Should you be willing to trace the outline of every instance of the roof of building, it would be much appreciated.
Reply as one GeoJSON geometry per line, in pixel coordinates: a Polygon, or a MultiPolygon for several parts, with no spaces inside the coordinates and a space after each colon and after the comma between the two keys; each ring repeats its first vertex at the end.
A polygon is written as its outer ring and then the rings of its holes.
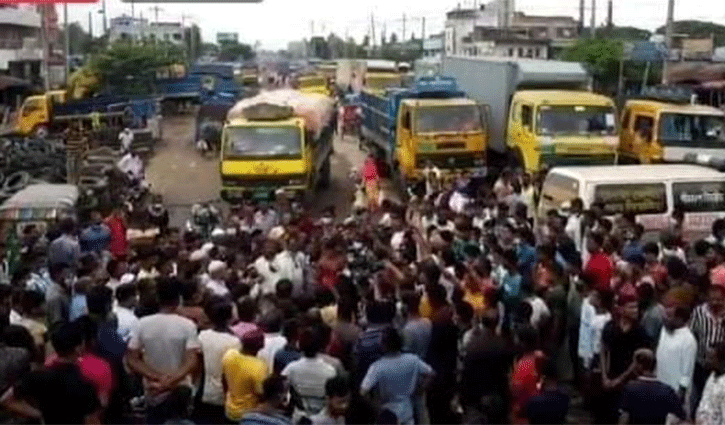
{"type": "Polygon", "coordinates": [[[601,166],[584,166],[562,167],[554,168],[550,171],[558,174],[590,181],[620,183],[624,178],[627,182],[650,181],[657,179],[661,180],[665,178],[676,180],[699,178],[725,179],[725,174],[704,166],[684,164],[651,164],[649,165],[623,165],[601,166]]]}

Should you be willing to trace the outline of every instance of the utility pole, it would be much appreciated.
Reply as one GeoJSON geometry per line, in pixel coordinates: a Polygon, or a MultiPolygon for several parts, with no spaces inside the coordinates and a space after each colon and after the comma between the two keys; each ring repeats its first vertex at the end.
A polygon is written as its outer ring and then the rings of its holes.
{"type": "Polygon", "coordinates": [[[154,12],[154,19],[156,24],[158,24],[159,20],[158,19],[158,15],[159,11],[163,11],[164,10],[157,5],[154,5],[154,6],[149,9],[154,12]]]}
{"type": "Polygon", "coordinates": [[[612,0],[608,0],[607,21],[607,28],[610,32],[613,27],[613,4],[612,0]]]}
{"type": "Polygon", "coordinates": [[[102,3],[103,24],[103,35],[107,34],[108,28],[107,21],[107,17],[106,0],[103,0],[102,3]]]}
{"type": "Polygon", "coordinates": [[[403,43],[406,39],[406,15],[407,14],[403,13],[402,20],[402,35],[401,40],[403,43]]]}
{"type": "Polygon", "coordinates": [[[70,64],[69,60],[70,52],[70,39],[69,35],[68,14],[68,7],[67,2],[64,5],[64,47],[65,71],[64,80],[67,84],[70,73],[70,64]]]}
{"type": "Polygon", "coordinates": [[[41,75],[43,76],[45,92],[46,91],[50,90],[49,68],[48,63],[48,46],[48,38],[46,22],[46,4],[40,4],[41,18],[41,47],[43,52],[42,56],[41,71],[41,75]]]}
{"type": "Polygon", "coordinates": [[[422,17],[421,32],[421,40],[425,40],[425,36],[426,24],[425,16],[422,17]]]}
{"type": "Polygon", "coordinates": [[[674,5],[674,0],[668,0],[667,11],[667,19],[665,29],[665,42],[666,48],[665,57],[663,61],[662,80],[662,84],[667,84],[668,82],[669,62],[672,45],[673,31],[674,5]]]}
{"type": "Polygon", "coordinates": [[[92,16],[92,12],[90,10],[88,13],[88,27],[89,35],[92,39],[93,35],[92,16]]]}
{"type": "Polygon", "coordinates": [[[372,51],[374,57],[375,49],[375,36],[376,38],[375,28],[374,15],[375,14],[371,13],[371,30],[372,38],[371,36],[372,44],[372,51]]]}
{"type": "Polygon", "coordinates": [[[593,40],[596,36],[596,19],[595,21],[596,15],[596,0],[592,0],[591,2],[592,6],[591,14],[590,31],[590,36],[593,40]]]}
{"type": "MultiPolygon", "coordinates": [[[[187,43],[186,31],[185,22],[186,18],[192,18],[192,15],[188,15],[183,13],[181,15],[182,38],[182,40],[184,44],[184,49],[188,56],[191,58],[190,43],[191,42],[187,43]]],[[[190,26],[189,35],[193,40],[194,34],[191,33],[191,28],[190,26]]]]}

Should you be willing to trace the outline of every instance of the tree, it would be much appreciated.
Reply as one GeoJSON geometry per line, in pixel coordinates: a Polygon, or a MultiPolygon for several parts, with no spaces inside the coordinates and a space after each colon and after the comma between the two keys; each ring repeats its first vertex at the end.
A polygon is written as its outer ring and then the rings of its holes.
{"type": "Polygon", "coordinates": [[[249,60],[255,58],[255,53],[252,46],[243,43],[231,42],[227,42],[220,45],[218,57],[219,61],[228,61],[249,60]]]}
{"type": "MultiPolygon", "coordinates": [[[[79,23],[73,22],[68,25],[69,43],[69,55],[84,55],[90,53],[92,48],[92,37],[87,33],[83,29],[79,23]]],[[[60,29],[58,40],[64,40],[65,35],[64,33],[64,29],[60,29]]]]}
{"type": "Polygon", "coordinates": [[[396,44],[398,40],[397,34],[394,32],[390,35],[389,44],[396,44]]]}
{"type": "MultiPolygon", "coordinates": [[[[725,44],[725,26],[711,22],[690,20],[688,21],[675,21],[673,24],[673,32],[676,34],[686,34],[691,37],[696,38],[708,38],[713,36],[715,46],[720,46],[725,44]]],[[[664,26],[657,29],[655,33],[664,34],[665,30],[664,26]]]]}
{"type": "Polygon", "coordinates": [[[597,37],[604,37],[614,39],[630,41],[643,40],[648,40],[651,35],[650,31],[634,27],[621,27],[615,26],[611,28],[597,28],[596,33],[597,37]]]}
{"type": "Polygon", "coordinates": [[[600,38],[593,39],[579,39],[576,44],[562,53],[561,60],[580,62],[584,63],[594,78],[597,88],[603,91],[611,91],[616,88],[619,72],[619,65],[623,52],[622,41],[600,38]]]}
{"type": "Polygon", "coordinates": [[[146,44],[116,43],[93,55],[87,63],[87,72],[98,76],[103,90],[110,91],[117,94],[128,95],[145,95],[153,92],[156,73],[160,68],[174,64],[183,63],[184,55],[181,49],[172,45],[160,44],[146,44]]]}

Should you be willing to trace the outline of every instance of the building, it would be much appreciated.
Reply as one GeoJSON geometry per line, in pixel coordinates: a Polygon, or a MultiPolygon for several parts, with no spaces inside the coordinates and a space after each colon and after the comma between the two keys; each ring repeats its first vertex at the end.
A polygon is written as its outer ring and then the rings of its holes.
{"type": "Polygon", "coordinates": [[[578,35],[578,21],[568,16],[534,16],[515,11],[514,0],[495,0],[476,9],[457,9],[447,13],[445,26],[444,47],[446,55],[529,57],[549,58],[557,52],[574,44],[578,35]]]}
{"type": "Polygon", "coordinates": [[[439,58],[442,56],[444,45],[444,33],[432,35],[424,40],[422,44],[422,56],[426,58],[439,58]]]}
{"type": "Polygon", "coordinates": [[[181,23],[177,22],[150,22],[144,18],[137,18],[124,15],[111,19],[108,39],[112,42],[125,41],[167,42],[181,46],[184,46],[184,30],[181,23]]]}
{"type": "Polygon", "coordinates": [[[288,43],[287,50],[289,54],[291,59],[302,59],[307,57],[307,44],[305,40],[299,41],[291,41],[288,43]]]}
{"type": "Polygon", "coordinates": [[[41,64],[43,57],[43,52],[40,42],[41,16],[35,7],[25,7],[13,5],[1,5],[0,10],[0,73],[6,75],[26,80],[37,86],[42,86],[41,71],[41,64]]]}
{"type": "Polygon", "coordinates": [[[481,27],[477,27],[471,35],[462,39],[460,47],[459,55],[470,56],[489,56],[519,58],[549,59],[549,52],[550,40],[543,38],[537,39],[528,37],[523,30],[512,29],[504,29],[481,27]]]}

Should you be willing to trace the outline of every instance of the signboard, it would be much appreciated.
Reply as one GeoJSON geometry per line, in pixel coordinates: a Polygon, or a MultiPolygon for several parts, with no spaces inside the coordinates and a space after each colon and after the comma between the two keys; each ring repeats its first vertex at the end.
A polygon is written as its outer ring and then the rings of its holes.
{"type": "Polygon", "coordinates": [[[222,32],[218,32],[216,35],[216,39],[218,44],[231,43],[238,43],[238,33],[234,32],[232,33],[222,32]]]}
{"type": "Polygon", "coordinates": [[[700,39],[686,38],[681,40],[682,46],[682,50],[681,54],[683,59],[693,59],[702,60],[709,59],[712,55],[714,46],[713,45],[713,38],[706,38],[700,39]]]}
{"type": "Polygon", "coordinates": [[[624,213],[647,214],[658,214],[666,212],[667,208],[666,193],[665,185],[662,183],[647,183],[643,184],[601,184],[596,186],[594,196],[594,202],[603,203],[606,214],[620,214],[624,213]]]}
{"type": "Polygon", "coordinates": [[[664,44],[647,41],[637,41],[625,44],[624,53],[627,60],[643,62],[662,62],[667,56],[667,50],[664,44]]]}

